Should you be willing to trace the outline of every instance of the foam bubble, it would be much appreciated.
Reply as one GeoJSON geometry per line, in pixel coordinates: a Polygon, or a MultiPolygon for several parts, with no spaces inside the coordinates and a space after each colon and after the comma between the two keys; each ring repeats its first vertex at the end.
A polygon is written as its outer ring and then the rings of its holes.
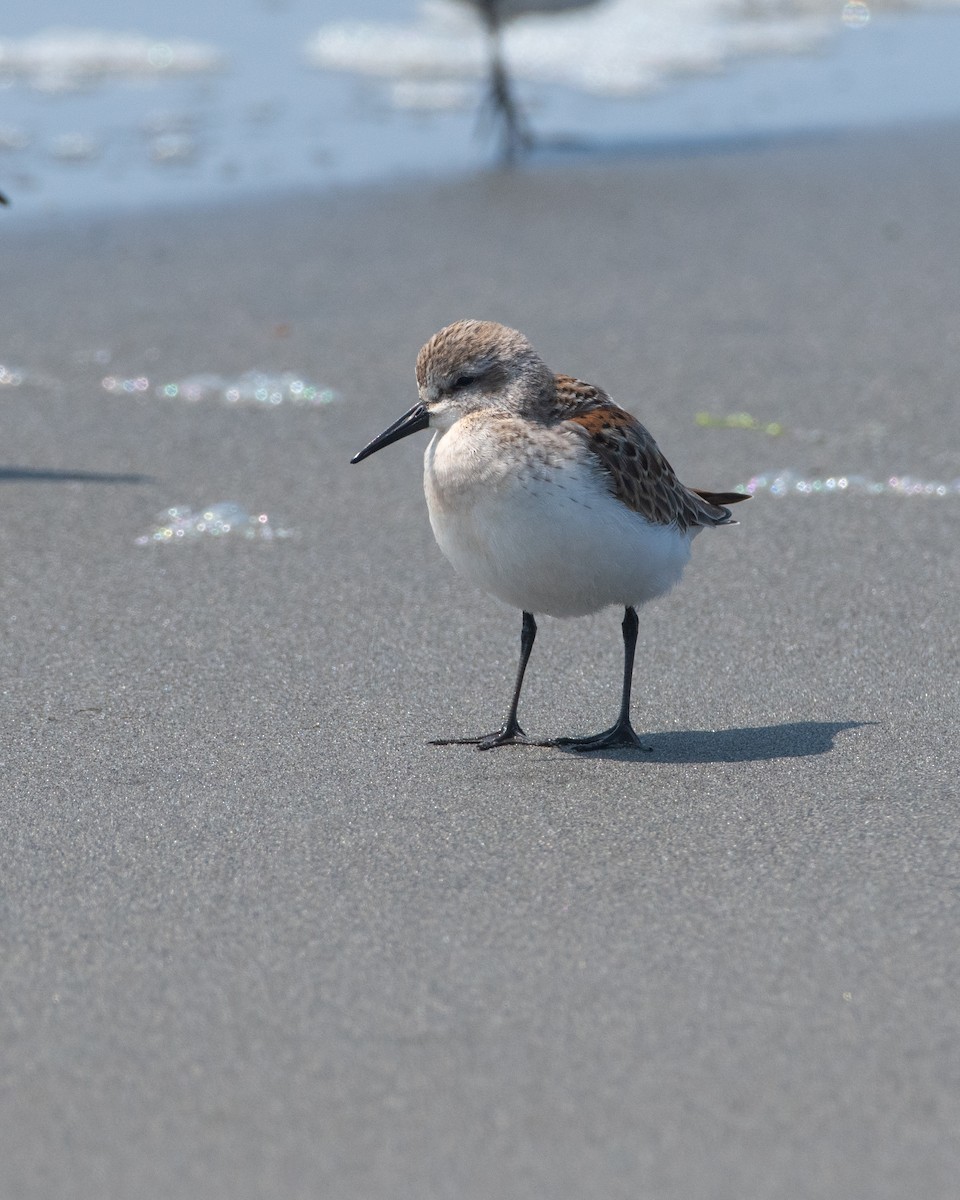
{"type": "Polygon", "coordinates": [[[65,133],[54,138],[50,144],[49,149],[51,156],[63,162],[78,163],[90,162],[99,156],[102,148],[100,143],[97,139],[82,133],[65,133]]]}
{"type": "Polygon", "coordinates": [[[169,132],[155,136],[150,143],[150,156],[152,161],[158,164],[184,164],[193,162],[197,157],[199,148],[197,142],[190,134],[184,133],[169,132]]]}
{"type": "Polygon", "coordinates": [[[153,527],[135,540],[137,545],[171,544],[229,537],[234,539],[263,540],[285,539],[294,536],[292,531],[273,527],[266,513],[252,514],[235,502],[227,501],[212,504],[200,510],[182,506],[173,506],[159,514],[153,527]]]}
{"type": "Polygon", "coordinates": [[[158,386],[155,394],[169,398],[180,398],[192,402],[213,399],[229,404],[274,407],[283,404],[318,406],[330,403],[339,397],[333,389],[320,387],[294,372],[273,373],[257,371],[248,371],[236,377],[226,377],[213,373],[201,373],[158,386]]]}
{"type": "Polygon", "coordinates": [[[101,384],[104,390],[114,394],[130,394],[146,392],[149,387],[149,379],[145,376],[124,379],[114,376],[107,376],[102,379],[101,384]]]}
{"type": "Polygon", "coordinates": [[[841,20],[846,27],[852,29],[861,29],[870,21],[871,15],[869,5],[861,0],[852,0],[844,5],[841,12],[841,20]]]}
{"type": "Polygon", "coordinates": [[[10,367],[0,364],[0,387],[18,387],[22,385],[25,379],[25,372],[18,368],[10,367]]]}
{"type": "Polygon", "coordinates": [[[0,38],[0,73],[20,79],[35,89],[48,92],[73,91],[110,77],[153,77],[171,74],[192,74],[217,70],[224,64],[223,56],[214,47],[182,39],[155,39],[143,35],[76,29],[54,29],[23,39],[0,38]]]}
{"type": "MultiPolygon", "coordinates": [[[[783,4],[756,2],[739,11],[726,0],[624,0],[607,0],[579,10],[521,15],[507,23],[503,35],[505,58],[514,77],[570,86],[598,94],[629,95],[652,90],[677,71],[714,71],[731,57],[744,54],[804,50],[829,34],[836,22],[836,0],[812,0],[785,17],[783,4]]],[[[305,46],[305,56],[315,66],[396,79],[458,79],[485,76],[489,68],[486,32],[477,14],[468,5],[451,0],[423,0],[415,22],[407,25],[366,22],[340,22],[321,27],[305,46]]],[[[421,105],[428,97],[420,92],[421,105]]]]}
{"type": "Polygon", "coordinates": [[[34,371],[13,365],[0,363],[0,389],[9,388],[17,388],[24,386],[39,388],[52,389],[58,386],[58,380],[34,371]]]}
{"type": "Polygon", "coordinates": [[[11,125],[0,126],[0,151],[16,151],[26,148],[29,144],[30,138],[21,128],[11,125]]]}
{"type": "Polygon", "coordinates": [[[798,471],[784,468],[770,471],[754,476],[745,484],[738,485],[737,490],[750,495],[765,492],[775,497],[822,495],[856,495],[865,496],[892,495],[902,497],[942,497],[960,496],[960,478],[949,482],[923,480],[909,475],[891,475],[884,480],[876,480],[860,474],[840,474],[822,477],[806,478],[798,471]]]}
{"type": "MultiPolygon", "coordinates": [[[[154,396],[164,399],[180,399],[192,403],[214,400],[231,405],[273,407],[283,404],[305,406],[322,406],[339,399],[339,394],[332,389],[318,386],[295,372],[278,372],[247,371],[236,377],[228,377],[212,372],[197,373],[180,379],[158,384],[153,387],[154,396]]],[[[101,387],[112,394],[131,394],[151,391],[151,381],[147,375],[129,378],[110,375],[102,378],[101,387]]]]}

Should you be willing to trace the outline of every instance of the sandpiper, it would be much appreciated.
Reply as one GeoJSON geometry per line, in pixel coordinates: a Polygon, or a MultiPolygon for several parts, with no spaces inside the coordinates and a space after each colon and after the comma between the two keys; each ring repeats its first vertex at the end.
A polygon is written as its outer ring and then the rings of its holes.
{"type": "Polygon", "coordinates": [[[552,372],[521,333],[497,323],[468,319],[441,328],[420,350],[416,368],[419,402],[351,459],[355,464],[393,442],[428,427],[435,431],[425,453],[424,484],[430,520],[438,545],[460,574],[522,612],[521,656],[509,713],[501,729],[481,737],[437,740],[434,745],[472,744],[483,750],[506,744],[552,745],[587,751],[619,747],[645,749],[630,722],[630,698],[640,605],[669,591],[680,580],[694,537],[703,527],[736,524],[726,506],[749,498],[744,493],[693,490],[682,485],[646,428],[598,387],[552,372]],[[612,605],[623,606],[624,669],[620,711],[614,726],[594,736],[530,741],[517,720],[523,677],[537,632],[534,613],[575,618],[612,605]]]}

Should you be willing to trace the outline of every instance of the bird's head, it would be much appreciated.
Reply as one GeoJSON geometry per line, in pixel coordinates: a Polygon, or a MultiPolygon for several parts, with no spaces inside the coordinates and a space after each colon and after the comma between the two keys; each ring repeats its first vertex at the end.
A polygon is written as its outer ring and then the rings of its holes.
{"type": "Polygon", "coordinates": [[[517,331],[494,322],[466,319],[447,326],[434,335],[420,350],[416,368],[419,402],[353,458],[355,463],[391,443],[427,427],[445,432],[464,416],[482,411],[535,417],[537,407],[553,389],[553,376],[525,337],[517,331]]]}

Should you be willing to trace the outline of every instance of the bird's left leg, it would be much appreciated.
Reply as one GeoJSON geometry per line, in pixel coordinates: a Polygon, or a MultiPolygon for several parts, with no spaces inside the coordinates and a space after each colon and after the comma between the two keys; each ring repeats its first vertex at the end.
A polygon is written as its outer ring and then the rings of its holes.
{"type": "Polygon", "coordinates": [[[516,100],[503,56],[500,23],[495,18],[488,23],[490,51],[490,73],[487,103],[494,118],[501,122],[501,160],[507,167],[532,148],[534,140],[524,119],[522,111],[516,100]]]}
{"type": "Polygon", "coordinates": [[[630,710],[633,670],[639,623],[635,607],[626,607],[622,628],[624,651],[624,675],[620,711],[616,722],[611,728],[591,737],[576,738],[566,737],[554,739],[553,745],[585,752],[616,748],[624,748],[651,751],[650,747],[641,742],[630,721],[630,710]]]}

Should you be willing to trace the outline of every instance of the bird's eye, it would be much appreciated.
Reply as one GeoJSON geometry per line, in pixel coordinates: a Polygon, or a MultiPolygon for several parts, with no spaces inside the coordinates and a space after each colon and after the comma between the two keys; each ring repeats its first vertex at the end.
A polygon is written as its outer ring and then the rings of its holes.
{"type": "Polygon", "coordinates": [[[477,376],[469,373],[461,373],[451,383],[449,388],[450,392],[459,390],[474,382],[477,376]]]}

